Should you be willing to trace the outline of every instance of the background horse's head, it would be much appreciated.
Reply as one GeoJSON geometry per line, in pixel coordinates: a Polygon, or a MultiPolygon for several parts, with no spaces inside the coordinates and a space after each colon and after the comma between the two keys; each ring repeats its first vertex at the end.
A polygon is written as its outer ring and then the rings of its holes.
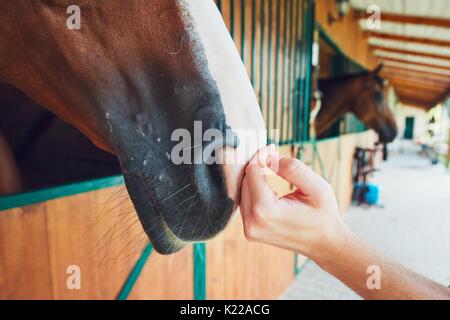
{"type": "Polygon", "coordinates": [[[25,0],[21,1],[1,1],[0,6],[0,80],[10,83],[25,92],[37,102],[79,129],[101,148],[117,155],[122,168],[129,193],[144,228],[156,250],[162,253],[170,253],[181,249],[187,242],[208,239],[223,229],[236,208],[245,161],[259,145],[244,150],[232,134],[239,136],[238,129],[263,129],[263,122],[254,93],[234,44],[213,1],[181,0],[152,0],[79,1],[81,30],[67,28],[67,19],[76,11],[67,10],[73,1],[59,0],[25,0]],[[210,164],[209,158],[221,159],[241,152],[239,163],[210,164]],[[214,134],[206,135],[207,129],[215,129],[214,134]],[[234,132],[230,135],[225,134],[228,127],[234,132]]]}
{"type": "Polygon", "coordinates": [[[397,135],[397,128],[394,116],[386,103],[385,92],[384,79],[380,77],[380,72],[382,69],[382,65],[379,65],[375,70],[367,74],[364,79],[361,90],[355,91],[356,99],[349,107],[351,112],[352,112],[370,128],[374,129],[378,134],[381,142],[387,143],[393,141],[397,135]]]}
{"type": "Polygon", "coordinates": [[[316,131],[319,136],[325,132],[341,115],[347,112],[351,112],[365,124],[378,133],[381,142],[387,143],[393,141],[397,134],[397,127],[393,113],[386,104],[384,81],[379,75],[383,65],[379,65],[374,71],[357,74],[353,74],[319,81],[319,88],[323,95],[322,106],[316,118],[316,131]]]}

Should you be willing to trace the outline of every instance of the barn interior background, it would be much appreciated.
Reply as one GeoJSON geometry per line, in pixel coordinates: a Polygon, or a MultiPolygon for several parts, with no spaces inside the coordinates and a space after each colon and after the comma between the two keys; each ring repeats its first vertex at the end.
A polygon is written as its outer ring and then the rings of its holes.
{"type": "MultiPolygon", "coordinates": [[[[336,193],[343,215],[352,203],[354,153],[356,147],[373,148],[378,136],[351,114],[343,115],[328,133],[328,138],[316,142],[310,135],[309,119],[312,100],[314,77],[325,78],[374,69],[381,62],[385,63],[383,74],[389,82],[386,93],[389,106],[395,114],[401,137],[438,145],[438,159],[448,162],[448,104],[443,103],[447,99],[450,82],[450,34],[449,5],[444,1],[416,1],[411,5],[412,1],[316,0],[216,0],[217,5],[240,53],[258,98],[267,127],[279,129],[279,136],[267,138],[278,144],[280,153],[301,158],[329,180],[336,193]],[[382,9],[382,29],[368,31],[366,8],[375,3],[382,9]],[[436,134],[425,141],[431,124],[436,134]]],[[[47,186],[30,186],[31,191],[0,198],[0,254],[0,298],[89,299],[103,298],[136,299],[263,299],[279,297],[301,269],[307,259],[287,251],[249,242],[244,239],[240,218],[235,218],[221,235],[206,243],[195,244],[170,257],[153,254],[136,219],[131,218],[134,214],[121,177],[114,174],[117,168],[107,162],[102,170],[82,171],[83,182],[71,176],[72,169],[62,176],[66,181],[49,181],[47,186]],[[67,289],[68,266],[78,265],[82,273],[82,285],[80,290],[67,289]]],[[[287,193],[292,187],[273,177],[271,183],[279,193],[287,193]]],[[[49,133],[41,136],[59,146],[64,144],[49,133]]],[[[34,170],[42,174],[59,167],[62,163],[54,163],[51,167],[34,170]]],[[[58,124],[49,125],[50,130],[70,130],[58,124]]],[[[81,139],[76,133],[68,132],[66,136],[81,139]]],[[[30,157],[40,157],[30,151],[30,157]]],[[[402,144],[401,138],[393,144],[402,144]]]]}

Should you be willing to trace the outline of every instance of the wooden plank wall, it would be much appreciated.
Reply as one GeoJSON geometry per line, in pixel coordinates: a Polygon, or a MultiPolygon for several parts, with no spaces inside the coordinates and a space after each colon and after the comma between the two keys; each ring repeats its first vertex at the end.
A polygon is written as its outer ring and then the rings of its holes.
{"type": "MultiPolygon", "coordinates": [[[[138,221],[124,186],[106,189],[53,200],[43,203],[0,212],[0,299],[114,299],[118,293],[147,240],[138,221]],[[79,265],[81,273],[81,290],[69,290],[66,285],[68,275],[67,268],[72,265],[79,265]]],[[[130,298],[139,299],[159,298],[192,299],[193,293],[192,246],[170,257],[155,254],[151,256],[130,298]]]]}
{"type": "Polygon", "coordinates": [[[350,206],[353,188],[352,177],[353,160],[354,152],[356,147],[373,148],[378,136],[374,131],[370,130],[365,132],[352,134],[347,134],[340,137],[327,140],[318,143],[317,147],[318,151],[316,157],[316,161],[313,161],[313,149],[311,144],[306,145],[303,152],[303,161],[328,180],[333,187],[340,209],[341,214],[345,214],[350,206]],[[318,155],[322,159],[325,172],[322,172],[317,159],[318,155]]]}
{"type": "Polygon", "coordinates": [[[349,14],[340,21],[335,22],[330,25],[328,22],[328,14],[331,13],[336,16],[335,0],[321,0],[316,2],[316,21],[324,28],[327,33],[343,51],[347,55],[369,69],[374,69],[377,64],[377,58],[373,55],[368,43],[368,39],[367,37],[359,26],[358,21],[355,17],[354,12],[350,10],[349,14]]]}

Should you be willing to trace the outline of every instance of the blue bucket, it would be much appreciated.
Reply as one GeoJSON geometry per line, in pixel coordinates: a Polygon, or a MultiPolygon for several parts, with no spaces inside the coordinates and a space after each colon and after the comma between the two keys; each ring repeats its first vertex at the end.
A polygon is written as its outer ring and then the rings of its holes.
{"type": "Polygon", "coordinates": [[[374,184],[368,183],[366,185],[365,202],[370,205],[374,205],[378,203],[380,190],[378,186],[374,184]]]}

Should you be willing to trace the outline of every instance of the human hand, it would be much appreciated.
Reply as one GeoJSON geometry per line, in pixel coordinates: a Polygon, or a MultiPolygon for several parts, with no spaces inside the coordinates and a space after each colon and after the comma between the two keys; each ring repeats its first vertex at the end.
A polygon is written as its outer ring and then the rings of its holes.
{"type": "Polygon", "coordinates": [[[240,207],[246,238],[252,241],[261,242],[301,253],[314,260],[327,259],[338,253],[343,244],[347,229],[339,214],[338,205],[331,186],[321,177],[310,169],[302,161],[292,158],[278,157],[273,145],[260,149],[247,166],[243,180],[240,207]],[[269,168],[282,178],[296,187],[295,191],[282,197],[278,196],[269,186],[266,179],[266,173],[269,168]]]}

